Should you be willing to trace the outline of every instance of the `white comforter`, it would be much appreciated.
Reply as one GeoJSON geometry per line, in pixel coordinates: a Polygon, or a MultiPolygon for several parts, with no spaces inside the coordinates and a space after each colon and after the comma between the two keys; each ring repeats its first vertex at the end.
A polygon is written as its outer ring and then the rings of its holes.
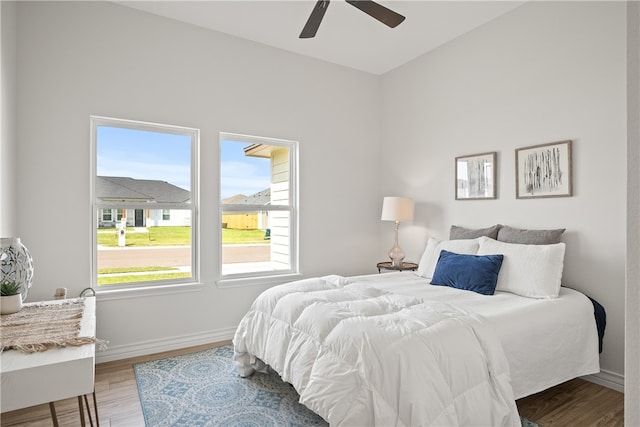
{"type": "Polygon", "coordinates": [[[594,307],[585,294],[563,286],[557,299],[537,299],[524,297],[507,292],[496,292],[492,297],[444,286],[430,286],[429,280],[410,272],[396,272],[392,274],[376,274],[354,277],[350,279],[369,283],[377,288],[430,301],[450,303],[463,310],[479,314],[498,335],[509,364],[512,388],[517,399],[539,392],[574,378],[599,372],[598,336],[594,316],[594,307]]]}
{"type": "Polygon", "coordinates": [[[351,281],[334,275],[321,278],[307,279],[271,288],[258,297],[239,325],[234,338],[236,361],[243,377],[268,364],[298,391],[302,403],[320,415],[332,425],[367,426],[381,425],[414,426],[420,425],[455,426],[466,425],[519,426],[520,422],[510,382],[508,364],[498,338],[479,316],[444,303],[426,303],[421,298],[388,292],[365,281],[351,281]]]}

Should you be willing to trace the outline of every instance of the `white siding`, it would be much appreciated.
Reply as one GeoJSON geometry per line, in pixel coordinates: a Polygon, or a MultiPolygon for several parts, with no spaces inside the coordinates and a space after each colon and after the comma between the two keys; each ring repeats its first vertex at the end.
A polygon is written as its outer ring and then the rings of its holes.
{"type": "MultiPolygon", "coordinates": [[[[290,268],[290,228],[289,213],[281,211],[272,211],[270,220],[271,234],[271,262],[275,269],[286,269],[290,268]]],[[[271,157],[272,180],[271,189],[271,205],[289,205],[290,201],[289,184],[289,151],[286,147],[279,149],[273,149],[271,157]]]]}

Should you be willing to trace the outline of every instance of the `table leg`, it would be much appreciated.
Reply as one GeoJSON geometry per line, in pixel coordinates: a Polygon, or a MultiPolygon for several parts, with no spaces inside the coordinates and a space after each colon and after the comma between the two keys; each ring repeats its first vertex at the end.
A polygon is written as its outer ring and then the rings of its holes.
{"type": "Polygon", "coordinates": [[[96,422],[96,427],[98,427],[100,426],[99,421],[98,409],[96,396],[95,389],[92,394],[93,394],[94,412],[95,412],[96,422]]]}
{"type": "MultiPolygon", "coordinates": [[[[97,402],[95,391],[92,393],[93,397],[93,402],[94,412],[96,420],[96,427],[99,427],[99,420],[97,402]]],[[[90,408],[88,399],[87,395],[84,395],[84,400],[87,410],[87,412],[90,424],[91,427],[94,427],[93,420],[93,418],[91,414],[91,408],[90,408]]]]}
{"type": "Polygon", "coordinates": [[[80,418],[81,422],[81,427],[85,427],[86,426],[85,421],[83,404],[82,400],[82,396],[78,396],[78,401],[80,418]]]}
{"type": "Polygon", "coordinates": [[[93,427],[93,421],[91,413],[91,410],[88,401],[87,395],[84,395],[84,404],[86,405],[88,418],[89,418],[90,426],[93,427]]]}
{"type": "Polygon", "coordinates": [[[55,408],[54,402],[49,402],[49,406],[52,420],[53,424],[54,427],[59,427],[58,421],[55,408]]]}

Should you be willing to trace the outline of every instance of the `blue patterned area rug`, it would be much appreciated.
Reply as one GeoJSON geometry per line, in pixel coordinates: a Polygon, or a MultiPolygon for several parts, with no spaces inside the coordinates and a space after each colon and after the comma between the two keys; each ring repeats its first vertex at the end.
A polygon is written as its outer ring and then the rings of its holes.
{"type": "MultiPolygon", "coordinates": [[[[270,370],[268,374],[257,374],[247,378],[241,378],[236,371],[233,362],[233,346],[227,345],[198,352],[135,364],[134,371],[146,426],[150,427],[171,426],[199,427],[222,426],[262,427],[271,426],[328,426],[323,419],[298,402],[298,394],[292,386],[282,381],[278,374],[270,370]]],[[[522,418],[522,427],[539,427],[538,425],[522,418]]]]}

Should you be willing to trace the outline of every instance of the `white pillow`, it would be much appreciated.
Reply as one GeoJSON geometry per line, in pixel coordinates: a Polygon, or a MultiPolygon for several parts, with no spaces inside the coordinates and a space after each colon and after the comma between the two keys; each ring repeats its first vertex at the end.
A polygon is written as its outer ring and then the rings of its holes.
{"type": "Polygon", "coordinates": [[[441,250],[446,250],[450,252],[461,254],[468,254],[472,255],[476,254],[479,246],[479,238],[471,239],[449,240],[441,241],[435,238],[429,238],[424,252],[419,263],[419,266],[417,271],[420,276],[427,278],[432,278],[434,273],[435,268],[440,255],[441,250]]]}
{"type": "Polygon", "coordinates": [[[504,258],[498,277],[496,291],[504,291],[532,298],[557,298],[560,289],[562,276],[565,250],[565,244],[561,243],[545,245],[534,245],[507,243],[481,236],[477,255],[502,254],[504,258]]]}

